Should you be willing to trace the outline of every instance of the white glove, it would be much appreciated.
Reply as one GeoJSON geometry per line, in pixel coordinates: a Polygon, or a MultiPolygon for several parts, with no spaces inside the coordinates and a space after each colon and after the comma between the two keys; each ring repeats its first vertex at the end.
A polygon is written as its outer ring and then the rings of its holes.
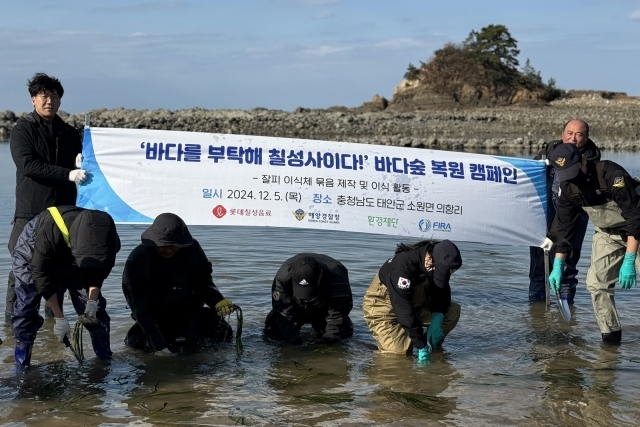
{"type": "Polygon", "coordinates": [[[78,169],[80,169],[82,164],[83,158],[82,154],[80,153],[79,153],[76,158],[75,161],[75,167],[78,169]]]}
{"type": "Polygon", "coordinates": [[[99,321],[96,317],[96,316],[98,301],[88,300],[84,314],[82,315],[82,319],[84,323],[99,323],[99,321]]]}
{"type": "Polygon", "coordinates": [[[54,334],[58,339],[59,342],[64,342],[65,335],[68,339],[70,334],[71,329],[68,320],[64,317],[62,318],[55,318],[55,324],[53,330],[54,334]]]}
{"type": "Polygon", "coordinates": [[[547,166],[551,165],[550,164],[550,163],[549,159],[545,158],[544,161],[547,166]]]}
{"type": "Polygon", "coordinates": [[[540,245],[540,248],[544,249],[542,250],[546,250],[550,251],[552,248],[554,243],[553,242],[553,241],[548,238],[545,238],[544,242],[540,245]]]}
{"type": "Polygon", "coordinates": [[[75,169],[77,170],[72,170],[69,175],[69,181],[75,182],[76,184],[80,184],[86,180],[87,176],[86,171],[81,169],[75,169]]]}

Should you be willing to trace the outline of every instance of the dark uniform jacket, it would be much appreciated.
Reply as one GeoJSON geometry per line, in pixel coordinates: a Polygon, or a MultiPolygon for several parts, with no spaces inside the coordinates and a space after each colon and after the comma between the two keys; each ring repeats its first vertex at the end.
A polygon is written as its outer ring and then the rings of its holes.
{"type": "Polygon", "coordinates": [[[427,246],[418,249],[401,252],[396,254],[381,267],[378,274],[380,281],[387,287],[392,305],[397,317],[398,323],[402,325],[416,347],[420,349],[426,346],[423,328],[417,314],[423,308],[414,306],[415,293],[424,290],[428,311],[446,313],[451,303],[451,290],[448,282],[443,289],[434,284],[432,274],[427,274],[424,266],[427,246]]]}
{"type": "Polygon", "coordinates": [[[53,132],[51,133],[41,117],[34,111],[17,121],[10,134],[10,149],[13,160],[16,165],[16,198],[15,217],[30,219],[37,215],[48,207],[66,205],[75,205],[77,193],[74,182],[69,181],[69,174],[75,167],[75,157],[83,150],[79,132],[56,115],[53,122],[53,132]]]}
{"type": "MultiPolygon", "coordinates": [[[[555,177],[555,168],[551,165],[547,165],[547,198],[548,202],[556,201],[560,183],[555,177]]],[[[586,144],[579,150],[586,161],[593,164],[601,160],[601,154],[600,150],[592,140],[588,139],[586,144]]],[[[547,159],[550,157],[550,153],[559,145],[564,142],[561,140],[555,140],[544,144],[544,145],[540,151],[534,158],[534,160],[541,160],[543,154],[547,159]]],[[[552,221],[554,219],[549,217],[548,221],[552,221]]]]}
{"type": "MultiPolygon", "coordinates": [[[[109,248],[105,248],[104,242],[102,246],[74,244],[74,222],[80,213],[87,210],[74,206],[60,206],[58,209],[70,233],[73,249],[68,247],[59,229],[49,211],[45,210],[26,225],[12,254],[13,262],[13,271],[17,281],[27,284],[33,282],[38,293],[47,299],[59,291],[67,289],[87,289],[91,286],[102,287],[102,282],[109,274],[115,262],[115,257],[120,245],[114,226],[108,231],[110,239],[109,248]],[[101,280],[90,282],[85,274],[86,268],[80,269],[80,265],[92,267],[94,271],[99,266],[101,280]]],[[[92,236],[84,236],[90,240],[92,236]]]]}
{"type": "Polygon", "coordinates": [[[167,347],[166,338],[180,336],[180,332],[188,328],[205,304],[212,309],[224,298],[212,280],[212,266],[199,243],[194,239],[190,246],[178,250],[173,257],[166,259],[157,254],[154,249],[141,244],[132,251],[126,262],[123,274],[122,288],[128,305],[132,311],[132,316],[148,336],[155,348],[160,349],[167,347]]]}
{"type": "Polygon", "coordinates": [[[353,306],[353,300],[348,277],[348,271],[342,263],[326,255],[311,253],[301,253],[285,261],[277,272],[272,284],[272,309],[265,322],[267,328],[274,328],[282,338],[289,342],[300,343],[299,331],[303,324],[311,323],[315,330],[321,335],[323,340],[330,342],[349,337],[353,334],[353,327],[349,314],[353,306]],[[296,260],[309,256],[313,258],[318,262],[323,272],[320,287],[320,296],[309,302],[299,301],[293,293],[291,266],[296,260]]]}
{"type": "Polygon", "coordinates": [[[601,178],[607,188],[601,188],[597,174],[596,165],[590,166],[586,179],[577,186],[569,181],[561,182],[561,192],[555,219],[548,236],[556,245],[556,251],[562,253],[570,253],[571,247],[570,242],[573,236],[577,220],[582,210],[582,206],[590,207],[603,205],[612,200],[620,207],[622,216],[626,222],[622,227],[616,229],[616,233],[620,233],[624,240],[629,234],[640,241],[640,197],[635,189],[638,184],[626,171],[622,166],[610,161],[603,161],[598,168],[602,168],[601,178]]]}

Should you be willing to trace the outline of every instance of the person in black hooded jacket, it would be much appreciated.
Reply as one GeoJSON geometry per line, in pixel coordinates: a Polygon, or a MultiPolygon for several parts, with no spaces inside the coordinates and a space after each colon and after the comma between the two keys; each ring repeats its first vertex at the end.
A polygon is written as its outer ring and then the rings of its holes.
{"type": "Polygon", "coordinates": [[[60,342],[68,342],[70,331],[69,323],[60,307],[57,295],[68,291],[74,307],[90,334],[93,348],[97,356],[102,359],[109,359],[112,355],[109,341],[110,319],[106,311],[106,301],[100,292],[103,282],[109,274],[115,263],[116,255],[120,248],[120,242],[113,219],[105,212],[80,208],[75,206],[61,206],[48,208],[29,222],[24,228],[12,253],[12,268],[16,282],[16,299],[12,320],[12,327],[16,342],[14,355],[17,366],[24,367],[30,365],[32,347],[38,330],[44,323],[37,310],[43,297],[55,316],[54,333],[60,342]]]}
{"type": "MultiPolygon", "coordinates": [[[[16,167],[16,199],[12,230],[7,247],[11,253],[22,230],[27,223],[49,206],[76,205],[76,184],[84,181],[86,177],[85,171],[80,169],[82,144],[78,130],[64,122],[57,114],[64,91],[59,81],[39,72],[27,83],[34,111],[19,119],[11,130],[9,143],[12,157],[16,167]]],[[[5,318],[10,320],[15,299],[14,276],[10,272],[6,296],[5,318]]]]}
{"type": "Polygon", "coordinates": [[[212,265],[197,240],[193,239],[184,221],[176,214],[164,213],[157,216],[152,225],[141,234],[142,243],[131,252],[126,261],[122,279],[123,292],[135,323],[128,331],[124,342],[127,346],[145,351],[174,352],[181,347],[193,346],[202,340],[230,341],[233,336],[232,329],[224,319],[233,309],[233,303],[222,295],[212,280],[212,265]]]}
{"type": "Polygon", "coordinates": [[[408,354],[414,346],[418,349],[419,360],[426,360],[430,347],[435,350],[458,322],[460,314],[460,306],[451,300],[450,276],[462,265],[461,255],[456,245],[448,240],[438,241],[426,240],[412,245],[398,244],[395,255],[384,263],[366,291],[363,300],[363,311],[365,320],[378,344],[378,348],[382,353],[408,354]],[[429,325],[425,335],[423,327],[429,325]]]}

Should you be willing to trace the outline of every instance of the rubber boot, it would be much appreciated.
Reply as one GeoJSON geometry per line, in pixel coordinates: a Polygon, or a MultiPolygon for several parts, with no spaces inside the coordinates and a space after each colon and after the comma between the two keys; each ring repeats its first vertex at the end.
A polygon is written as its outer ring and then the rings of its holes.
{"type": "Polygon", "coordinates": [[[611,345],[618,345],[621,341],[621,331],[614,331],[610,333],[603,333],[601,334],[603,343],[611,345]]]}
{"type": "Polygon", "coordinates": [[[30,365],[33,343],[26,343],[16,342],[14,353],[15,362],[17,370],[22,370],[30,365]]]}
{"type": "Polygon", "coordinates": [[[108,339],[92,339],[92,346],[97,357],[102,360],[108,360],[112,358],[112,352],[110,348],[110,343],[108,339]]]}

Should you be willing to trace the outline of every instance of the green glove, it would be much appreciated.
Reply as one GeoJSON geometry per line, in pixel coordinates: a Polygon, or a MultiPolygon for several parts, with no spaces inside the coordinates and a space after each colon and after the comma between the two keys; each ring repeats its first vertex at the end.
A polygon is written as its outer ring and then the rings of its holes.
{"type": "Polygon", "coordinates": [[[431,351],[431,346],[427,341],[427,345],[423,348],[418,350],[418,360],[421,361],[425,361],[429,360],[429,356],[431,351]]]}
{"type": "Polygon", "coordinates": [[[636,286],[636,271],[635,267],[636,253],[630,253],[625,253],[624,260],[619,273],[619,282],[622,289],[629,289],[636,286]]]}
{"type": "Polygon", "coordinates": [[[561,281],[564,264],[565,263],[564,259],[555,257],[553,265],[553,269],[549,277],[550,290],[557,295],[560,291],[561,287],[561,281]]]}
{"type": "Polygon", "coordinates": [[[444,338],[444,333],[442,329],[442,323],[444,319],[444,314],[439,312],[433,312],[431,316],[431,323],[428,328],[427,335],[427,341],[433,349],[436,349],[441,340],[444,338]]]}

